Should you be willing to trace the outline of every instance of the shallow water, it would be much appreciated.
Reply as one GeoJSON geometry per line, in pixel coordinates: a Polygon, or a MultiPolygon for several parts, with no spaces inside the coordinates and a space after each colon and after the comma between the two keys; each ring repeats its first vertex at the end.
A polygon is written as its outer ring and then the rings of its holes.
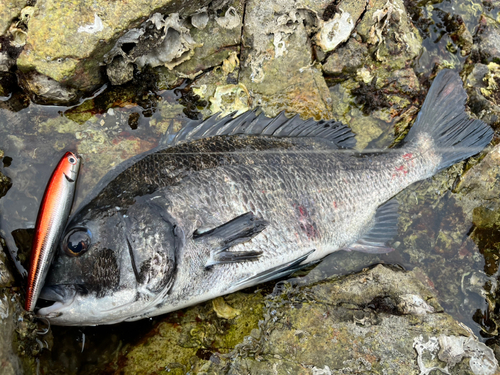
{"type": "MultiPolygon", "coordinates": [[[[146,86],[137,88],[131,85],[122,89],[103,88],[99,95],[71,108],[30,104],[26,107],[26,99],[17,94],[0,103],[0,149],[6,152],[0,167],[2,173],[12,179],[13,184],[6,196],[0,199],[0,236],[4,238],[20,273],[24,273],[33,228],[45,184],[64,151],[76,151],[84,158],[77,188],[74,209],[103,175],[124,160],[155,147],[168,126],[179,128],[195,115],[200,103],[187,99],[184,90],[155,92],[146,86]]],[[[406,269],[421,267],[429,277],[438,294],[440,303],[453,317],[469,326],[482,341],[497,342],[498,336],[495,327],[488,316],[488,300],[496,296],[498,262],[491,250],[500,239],[496,228],[483,233],[463,214],[462,207],[456,203],[461,197],[452,193],[450,188],[462,167],[453,167],[432,179],[415,184],[399,195],[401,217],[399,234],[394,240],[395,251],[384,255],[339,252],[331,255],[310,271],[288,279],[292,284],[305,285],[336,275],[347,274],[378,263],[396,264],[406,269]],[[440,237],[439,232],[449,233],[449,241],[440,237]]],[[[76,372],[85,373],[116,358],[120,348],[141,338],[164,318],[160,316],[152,319],[104,327],[69,328],[65,327],[52,327],[54,345],[51,352],[45,351],[41,358],[41,369],[53,368],[56,362],[60,373],[76,372]]],[[[479,2],[454,0],[438,3],[422,2],[417,5],[426,15],[430,7],[442,9],[442,13],[434,11],[429,17],[435,24],[429,25],[424,43],[425,50],[416,62],[415,71],[428,76],[436,61],[448,61],[450,66],[460,70],[465,60],[460,54],[446,30],[442,15],[448,12],[461,15],[472,33],[481,12],[473,11],[479,2]]],[[[383,136],[374,141],[378,147],[390,145],[394,138],[392,124],[386,123],[383,136]]],[[[354,121],[364,115],[353,105],[354,121]]],[[[270,293],[275,283],[258,287],[270,293]]]]}

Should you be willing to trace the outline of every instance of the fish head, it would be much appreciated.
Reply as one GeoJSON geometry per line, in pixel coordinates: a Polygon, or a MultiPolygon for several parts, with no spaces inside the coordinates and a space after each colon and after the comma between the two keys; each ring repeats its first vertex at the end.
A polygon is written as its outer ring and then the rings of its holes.
{"type": "Polygon", "coordinates": [[[176,263],[176,255],[183,242],[183,234],[176,222],[168,213],[165,204],[161,199],[155,200],[150,197],[139,197],[126,209],[115,207],[94,207],[90,204],[84,207],[69,221],[61,240],[60,249],[47,278],[40,298],[55,302],[50,306],[41,308],[37,315],[48,318],[54,325],[87,325],[110,324],[132,319],[145,314],[164,300],[175,280],[176,263]]]}

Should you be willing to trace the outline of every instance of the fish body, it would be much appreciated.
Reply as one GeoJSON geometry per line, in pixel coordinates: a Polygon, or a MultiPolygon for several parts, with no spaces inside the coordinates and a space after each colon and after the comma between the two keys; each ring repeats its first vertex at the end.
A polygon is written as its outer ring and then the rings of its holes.
{"type": "Polygon", "coordinates": [[[35,232],[32,245],[25,306],[26,311],[33,311],[37,300],[43,285],[62,233],[69,215],[73,200],[76,182],[80,166],[80,158],[70,152],[66,152],[57,165],[48,182],[39,210],[35,227],[35,232]]]}
{"type": "Polygon", "coordinates": [[[54,263],[42,297],[56,303],[37,312],[59,325],[93,325],[135,320],[172,311],[286,275],[335,251],[348,250],[382,253],[390,251],[386,244],[397,231],[397,203],[392,197],[413,182],[430,177],[438,171],[481,151],[491,140],[492,130],[481,121],[468,119],[464,111],[465,94],[458,74],[444,70],[435,79],[417,121],[400,147],[376,153],[360,153],[351,149],[355,138],[341,123],[305,121],[280,116],[272,120],[249,112],[235,119],[211,120],[201,124],[188,126],[164,147],[131,160],[113,172],[100,183],[69,222],[61,243],[63,250],[82,239],[89,245],[87,251],[72,257],[62,250],[54,263]]]}

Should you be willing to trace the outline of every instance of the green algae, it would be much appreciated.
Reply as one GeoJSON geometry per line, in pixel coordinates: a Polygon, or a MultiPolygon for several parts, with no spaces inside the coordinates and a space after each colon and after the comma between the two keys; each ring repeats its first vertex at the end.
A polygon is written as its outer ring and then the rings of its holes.
{"type": "Polygon", "coordinates": [[[62,116],[57,116],[59,117],[50,118],[46,121],[42,122],[38,125],[38,131],[43,134],[64,133],[74,134],[78,131],[82,129],[80,125],[76,122],[66,117],[62,116]]]}
{"type": "Polygon", "coordinates": [[[78,124],[82,124],[89,120],[93,117],[93,111],[95,107],[95,103],[91,100],[86,100],[80,105],[65,111],[64,116],[70,120],[78,124]]]}
{"type": "Polygon", "coordinates": [[[224,297],[227,304],[240,311],[240,314],[232,314],[231,318],[219,317],[211,301],[180,312],[169,314],[143,339],[137,344],[132,347],[124,347],[120,352],[120,356],[117,362],[119,367],[115,370],[125,374],[132,373],[150,373],[156,371],[167,371],[171,373],[186,373],[188,370],[198,374],[202,367],[229,352],[258,326],[259,321],[262,317],[263,305],[263,296],[259,293],[250,294],[236,293],[229,296],[224,297]]]}

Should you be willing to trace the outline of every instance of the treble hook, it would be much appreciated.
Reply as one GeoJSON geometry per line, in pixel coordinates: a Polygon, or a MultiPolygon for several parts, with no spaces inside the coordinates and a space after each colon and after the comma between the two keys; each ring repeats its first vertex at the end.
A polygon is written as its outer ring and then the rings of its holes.
{"type": "Polygon", "coordinates": [[[39,330],[36,333],[39,335],[44,335],[48,333],[50,329],[50,321],[45,317],[37,317],[37,319],[38,319],[45,322],[47,326],[45,329],[39,330]]]}

